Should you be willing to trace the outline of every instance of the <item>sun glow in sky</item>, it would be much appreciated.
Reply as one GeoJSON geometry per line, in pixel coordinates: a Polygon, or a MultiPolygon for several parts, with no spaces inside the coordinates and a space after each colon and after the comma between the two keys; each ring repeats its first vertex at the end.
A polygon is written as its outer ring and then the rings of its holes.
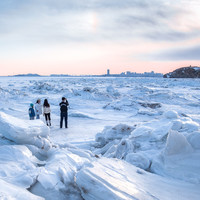
{"type": "Polygon", "coordinates": [[[10,75],[24,73],[36,73],[45,75],[54,74],[72,74],[76,75],[85,74],[105,74],[108,67],[112,73],[119,73],[127,71],[137,72],[152,71],[164,73],[171,71],[179,67],[193,65],[200,66],[200,0],[92,0],[1,0],[0,5],[0,75],[10,75]]]}

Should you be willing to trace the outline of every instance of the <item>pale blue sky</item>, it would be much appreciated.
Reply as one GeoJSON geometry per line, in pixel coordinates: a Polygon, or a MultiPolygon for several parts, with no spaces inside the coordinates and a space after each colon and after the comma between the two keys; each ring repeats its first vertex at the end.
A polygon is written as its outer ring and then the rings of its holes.
{"type": "Polygon", "coordinates": [[[118,73],[126,70],[139,72],[148,71],[167,72],[177,67],[187,65],[199,65],[200,57],[200,0],[127,0],[2,0],[0,3],[0,60],[1,70],[0,75],[4,75],[20,73],[35,73],[46,74],[57,73],[80,74],[100,74],[105,73],[108,67],[114,73],[118,73]]]}

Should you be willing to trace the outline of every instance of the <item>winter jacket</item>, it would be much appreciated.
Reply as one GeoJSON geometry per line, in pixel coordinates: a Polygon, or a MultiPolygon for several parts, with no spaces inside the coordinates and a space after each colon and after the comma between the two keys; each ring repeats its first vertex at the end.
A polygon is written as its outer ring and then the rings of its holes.
{"type": "Polygon", "coordinates": [[[31,106],[29,109],[29,117],[35,117],[35,112],[33,108],[31,106]]]}
{"type": "Polygon", "coordinates": [[[38,103],[36,103],[35,106],[35,111],[36,115],[41,115],[42,113],[42,105],[38,103]]]}
{"type": "Polygon", "coordinates": [[[68,111],[68,107],[67,107],[69,104],[67,100],[66,101],[62,101],[59,105],[60,105],[60,111],[63,113],[68,111]]]}
{"type": "Polygon", "coordinates": [[[48,107],[44,106],[43,109],[43,114],[47,114],[51,112],[51,111],[50,107],[48,107]]]}

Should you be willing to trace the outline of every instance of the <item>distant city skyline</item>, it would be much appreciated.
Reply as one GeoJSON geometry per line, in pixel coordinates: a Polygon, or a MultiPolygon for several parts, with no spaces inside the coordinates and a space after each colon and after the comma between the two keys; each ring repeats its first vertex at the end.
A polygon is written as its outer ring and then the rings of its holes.
{"type": "MultiPolygon", "coordinates": [[[[111,74],[110,69],[107,69],[106,73],[101,74],[97,74],[89,75],[90,74],[80,75],[81,76],[99,76],[103,77],[107,76],[107,77],[111,76],[112,78],[112,76],[125,77],[133,76],[137,77],[144,76],[159,77],[164,75],[161,73],[155,73],[154,71],[141,73],[133,72],[129,71],[123,72],[116,74],[117,73],[112,73],[111,74]]],[[[79,76],[79,75],[63,74],[56,74],[44,75],[32,73],[29,73],[25,74],[16,74],[12,76],[16,76],[18,77],[25,76],[32,76],[36,77],[41,76],[67,76],[65,77],[70,76],[79,76]]]]}
{"type": "Polygon", "coordinates": [[[157,73],[168,73],[180,67],[191,66],[200,66],[200,4],[199,0],[111,0],[66,0],[42,0],[11,0],[7,1],[0,1],[0,76],[18,74],[35,73],[43,75],[58,74],[85,75],[104,74],[109,69],[114,74],[118,74],[124,71],[128,71],[140,73],[153,71],[157,73]]]}

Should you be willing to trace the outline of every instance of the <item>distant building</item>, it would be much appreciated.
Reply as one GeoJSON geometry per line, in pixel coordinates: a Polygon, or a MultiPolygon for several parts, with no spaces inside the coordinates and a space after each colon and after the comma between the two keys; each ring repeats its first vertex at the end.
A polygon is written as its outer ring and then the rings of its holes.
{"type": "Polygon", "coordinates": [[[110,70],[108,68],[107,70],[107,74],[109,77],[110,73],[110,70]]]}
{"type": "Polygon", "coordinates": [[[126,74],[127,76],[131,76],[132,73],[129,71],[127,71],[126,74]]]}

